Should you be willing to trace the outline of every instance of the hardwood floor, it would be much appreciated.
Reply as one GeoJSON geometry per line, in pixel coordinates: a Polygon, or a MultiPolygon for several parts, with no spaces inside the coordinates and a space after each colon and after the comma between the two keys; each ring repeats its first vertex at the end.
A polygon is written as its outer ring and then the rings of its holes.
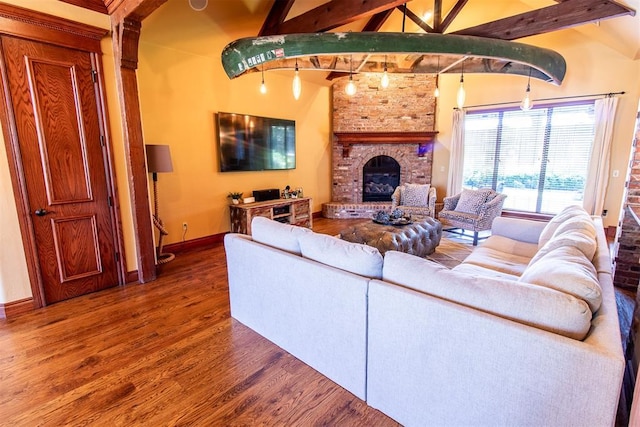
{"type": "MultiPolygon", "coordinates": [[[[221,244],[212,248],[179,254],[173,262],[161,266],[157,281],[114,288],[55,304],[9,321],[0,321],[0,425],[23,426],[46,425],[154,425],[334,425],[393,426],[395,422],[240,323],[230,318],[224,249],[221,244]]],[[[314,231],[335,234],[353,220],[341,221],[317,219],[314,231]]]]}

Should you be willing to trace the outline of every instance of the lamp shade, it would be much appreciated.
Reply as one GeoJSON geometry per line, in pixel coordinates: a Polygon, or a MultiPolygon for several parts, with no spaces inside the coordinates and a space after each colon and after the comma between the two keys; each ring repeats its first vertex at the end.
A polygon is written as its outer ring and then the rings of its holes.
{"type": "Polygon", "coordinates": [[[172,164],[169,145],[145,145],[146,150],[147,166],[148,172],[153,173],[173,172],[172,164]]]}

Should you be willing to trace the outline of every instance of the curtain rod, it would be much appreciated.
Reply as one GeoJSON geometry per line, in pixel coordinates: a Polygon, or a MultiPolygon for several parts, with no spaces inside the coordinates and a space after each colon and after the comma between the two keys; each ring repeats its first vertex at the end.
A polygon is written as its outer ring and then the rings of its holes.
{"type": "MultiPolygon", "coordinates": [[[[553,100],[572,99],[592,97],[612,97],[618,95],[624,95],[626,91],[621,91],[619,92],[614,92],[597,94],[585,95],[570,96],[550,98],[536,99],[532,100],[532,102],[549,101],[553,100]]],[[[464,108],[474,108],[505,105],[518,104],[522,101],[513,101],[511,102],[507,102],[487,104],[475,105],[469,106],[464,108]]],[[[458,109],[457,107],[453,107],[454,110],[458,109]]]]}

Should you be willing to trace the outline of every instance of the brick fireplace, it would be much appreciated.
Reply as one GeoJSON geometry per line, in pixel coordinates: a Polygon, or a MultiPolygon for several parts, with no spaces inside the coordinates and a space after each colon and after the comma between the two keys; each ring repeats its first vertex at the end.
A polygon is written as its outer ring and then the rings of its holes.
{"type": "Polygon", "coordinates": [[[376,211],[391,208],[390,199],[380,200],[364,200],[364,187],[366,183],[363,171],[366,164],[379,157],[389,157],[399,165],[399,176],[396,184],[408,182],[425,184],[431,183],[434,139],[437,133],[434,129],[436,100],[433,96],[436,81],[433,75],[392,75],[389,87],[383,90],[379,85],[379,74],[360,74],[353,77],[357,90],[354,96],[347,96],[343,90],[348,78],[337,79],[333,86],[333,124],[334,134],[332,150],[332,202],[323,206],[323,215],[330,218],[361,217],[371,217],[376,211]]]}

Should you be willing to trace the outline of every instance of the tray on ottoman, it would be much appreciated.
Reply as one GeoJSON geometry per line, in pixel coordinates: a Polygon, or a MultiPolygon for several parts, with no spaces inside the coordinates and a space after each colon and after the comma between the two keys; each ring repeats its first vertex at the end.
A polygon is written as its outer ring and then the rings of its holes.
{"type": "Polygon", "coordinates": [[[354,225],[340,231],[340,238],[350,242],[367,244],[378,249],[382,255],[389,250],[395,250],[422,257],[432,254],[440,242],[442,234],[442,226],[440,222],[430,217],[417,218],[410,224],[400,226],[396,225],[383,225],[372,221],[354,225]]]}

